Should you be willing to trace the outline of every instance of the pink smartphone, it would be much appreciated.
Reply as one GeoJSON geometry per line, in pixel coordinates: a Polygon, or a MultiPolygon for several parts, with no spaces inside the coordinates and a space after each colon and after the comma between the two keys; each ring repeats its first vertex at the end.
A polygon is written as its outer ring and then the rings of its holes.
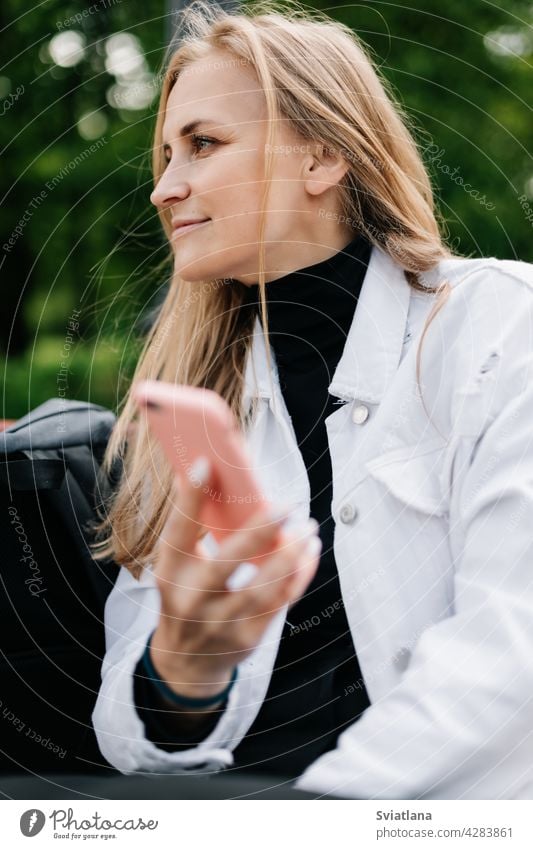
{"type": "Polygon", "coordinates": [[[169,461],[179,477],[184,477],[198,457],[205,456],[210,460],[211,478],[204,488],[205,496],[199,519],[219,542],[243,525],[263,505],[266,513],[270,505],[263,495],[251,469],[245,443],[230,408],[218,394],[210,390],[155,381],[141,381],[133,390],[133,396],[141,409],[145,409],[150,429],[159,441],[169,461]]]}

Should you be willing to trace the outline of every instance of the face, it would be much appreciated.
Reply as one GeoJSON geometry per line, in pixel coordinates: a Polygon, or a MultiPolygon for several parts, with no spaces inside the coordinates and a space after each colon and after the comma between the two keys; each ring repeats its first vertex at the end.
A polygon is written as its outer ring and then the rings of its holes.
{"type": "MultiPolygon", "coordinates": [[[[176,271],[188,281],[231,278],[250,284],[257,282],[258,270],[260,210],[265,186],[263,174],[267,132],[267,118],[265,98],[253,71],[245,62],[224,51],[213,51],[204,59],[191,64],[181,71],[168,99],[163,129],[163,141],[167,166],[150,199],[160,209],[169,209],[173,223],[172,244],[176,271]],[[187,226],[181,223],[200,222],[187,226]]],[[[301,139],[284,121],[278,121],[274,158],[273,182],[268,202],[265,236],[267,281],[319,261],[345,246],[354,235],[319,211],[337,208],[336,184],[346,171],[346,162],[331,155],[315,157],[317,146],[301,139]]]]}

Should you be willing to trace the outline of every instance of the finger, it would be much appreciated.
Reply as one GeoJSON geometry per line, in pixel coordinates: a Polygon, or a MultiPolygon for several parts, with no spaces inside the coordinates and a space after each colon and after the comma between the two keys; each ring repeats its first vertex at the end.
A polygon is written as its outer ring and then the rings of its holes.
{"type": "Polygon", "coordinates": [[[319,564],[321,551],[314,553],[306,552],[296,572],[289,580],[288,590],[289,594],[288,604],[291,606],[304,594],[315,575],[319,564]]]}
{"type": "Polygon", "coordinates": [[[272,558],[272,562],[258,574],[254,580],[244,589],[249,591],[251,597],[243,599],[252,612],[254,608],[259,612],[263,607],[268,614],[268,605],[279,599],[282,604],[289,602],[304,591],[315,572],[319,562],[322,544],[318,535],[306,540],[298,539],[291,543],[290,549],[287,553],[289,557],[276,556],[272,558]]]}
{"type": "MultiPolygon", "coordinates": [[[[283,535],[283,525],[287,515],[281,511],[267,513],[263,510],[253,515],[245,527],[237,531],[221,544],[216,556],[211,561],[212,566],[209,577],[209,584],[211,589],[225,590],[228,579],[240,564],[247,561],[260,559],[264,551],[264,564],[268,562],[272,547],[276,545],[282,548],[289,543],[290,538],[283,535]]],[[[302,527],[302,536],[307,538],[311,534],[315,532],[318,525],[316,520],[312,519],[302,527]]]]}
{"type": "Polygon", "coordinates": [[[283,606],[296,597],[296,593],[301,593],[311,580],[318,566],[322,544],[318,536],[314,535],[307,539],[300,537],[291,539],[284,548],[272,555],[246,587],[228,594],[222,602],[224,606],[224,613],[227,618],[270,618],[283,606]]]}
{"type": "Polygon", "coordinates": [[[205,490],[211,474],[209,461],[204,457],[199,457],[192,465],[187,476],[175,481],[170,494],[171,506],[167,520],[160,536],[159,544],[163,553],[165,562],[174,561],[176,565],[184,558],[194,556],[199,536],[204,532],[204,527],[198,518],[201,510],[202,503],[206,497],[205,490]]]}

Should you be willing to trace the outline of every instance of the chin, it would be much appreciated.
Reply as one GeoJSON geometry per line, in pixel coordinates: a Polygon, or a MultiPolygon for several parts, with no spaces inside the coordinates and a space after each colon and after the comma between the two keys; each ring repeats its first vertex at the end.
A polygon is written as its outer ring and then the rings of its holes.
{"type": "Polygon", "coordinates": [[[186,246],[179,246],[174,246],[174,271],[187,281],[191,281],[201,280],[206,278],[206,273],[210,272],[204,256],[197,251],[187,250],[186,246]]]}
{"type": "Polygon", "coordinates": [[[188,282],[208,281],[218,279],[231,279],[235,276],[232,270],[236,272],[235,249],[232,247],[225,250],[213,251],[210,256],[206,257],[210,250],[210,244],[206,242],[202,253],[198,255],[198,250],[187,250],[186,246],[175,245],[174,250],[174,272],[188,282]]]}
{"type": "Polygon", "coordinates": [[[189,282],[197,282],[208,279],[206,274],[198,270],[194,264],[189,267],[185,269],[180,268],[179,264],[175,264],[175,273],[179,275],[184,281],[189,282]]]}
{"type": "Polygon", "coordinates": [[[224,276],[224,273],[215,267],[210,263],[205,262],[204,258],[192,259],[187,262],[175,255],[174,268],[174,272],[180,276],[184,281],[193,283],[213,280],[224,276]]]}

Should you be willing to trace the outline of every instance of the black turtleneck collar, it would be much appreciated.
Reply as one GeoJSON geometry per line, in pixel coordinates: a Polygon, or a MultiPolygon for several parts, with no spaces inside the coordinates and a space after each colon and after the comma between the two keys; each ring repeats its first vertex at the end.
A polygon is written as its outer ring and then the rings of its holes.
{"type": "MultiPolygon", "coordinates": [[[[341,355],[352,320],[371,252],[371,244],[359,234],[346,246],[328,259],[294,271],[266,284],[266,299],[270,342],[275,352],[281,377],[285,369],[300,372],[319,366],[317,360],[321,361],[331,379],[331,370],[341,355]]],[[[246,303],[254,306],[260,318],[259,284],[247,286],[246,303]]]]}
{"type": "MultiPolygon", "coordinates": [[[[343,248],[327,259],[306,267],[298,269],[266,284],[266,293],[268,302],[285,301],[298,302],[308,304],[323,303],[326,293],[324,284],[330,283],[334,285],[326,290],[329,297],[338,287],[349,296],[357,296],[359,289],[353,285],[354,277],[359,278],[366,269],[370,254],[371,246],[362,235],[357,235],[343,248]]],[[[247,286],[248,302],[258,302],[259,284],[247,286]]]]}

